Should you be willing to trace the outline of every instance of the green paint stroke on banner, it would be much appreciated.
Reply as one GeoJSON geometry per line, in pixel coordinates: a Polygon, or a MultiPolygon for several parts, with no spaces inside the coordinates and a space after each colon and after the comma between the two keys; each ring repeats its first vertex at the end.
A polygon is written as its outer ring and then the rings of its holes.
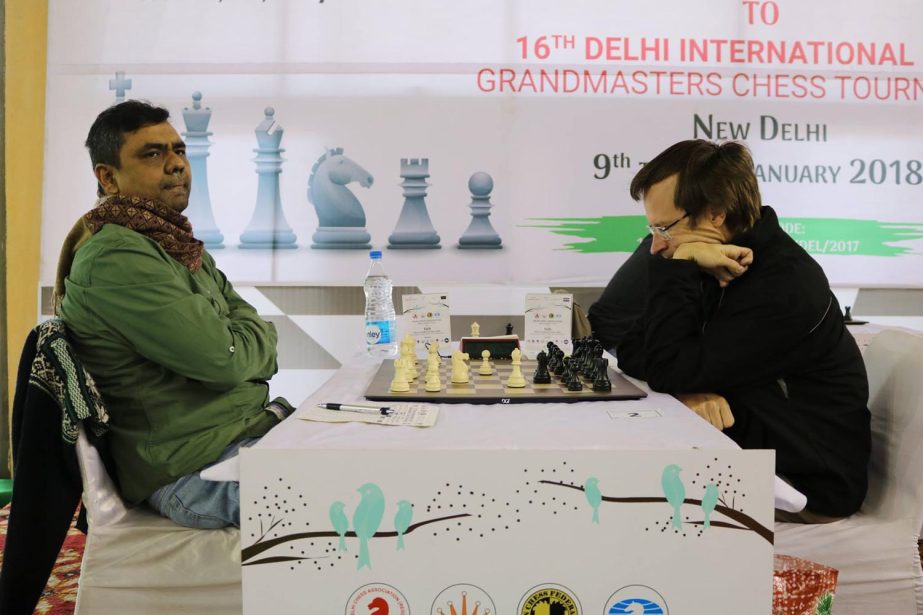
{"type": "MultiPolygon", "coordinates": [[[[868,220],[821,218],[782,218],[780,224],[807,252],[817,255],[897,256],[922,253],[906,246],[892,245],[896,242],[911,241],[923,238],[923,223],[890,223],[868,220]]],[[[548,224],[521,225],[528,228],[545,228],[556,234],[576,237],[585,240],[566,244],[564,249],[587,253],[622,252],[633,252],[646,233],[646,220],[644,216],[607,216],[599,218],[535,218],[531,220],[548,224]]]]}

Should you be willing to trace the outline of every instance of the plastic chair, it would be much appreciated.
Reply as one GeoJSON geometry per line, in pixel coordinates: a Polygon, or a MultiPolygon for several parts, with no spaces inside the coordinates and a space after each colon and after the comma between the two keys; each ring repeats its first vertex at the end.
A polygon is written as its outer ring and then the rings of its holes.
{"type": "Polygon", "coordinates": [[[834,615],[878,613],[923,614],[923,576],[917,543],[923,518],[923,368],[923,336],[908,332],[887,330],[876,336],[863,354],[869,378],[872,437],[872,454],[869,467],[869,492],[860,511],[847,519],[824,525],[776,524],[775,552],[807,559],[839,569],[839,580],[833,607],[834,615]]]}

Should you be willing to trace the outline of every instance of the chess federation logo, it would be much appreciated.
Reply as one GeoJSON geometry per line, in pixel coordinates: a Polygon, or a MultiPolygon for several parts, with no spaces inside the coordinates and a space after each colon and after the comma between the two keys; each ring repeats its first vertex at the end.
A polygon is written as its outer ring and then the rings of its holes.
{"type": "Polygon", "coordinates": [[[409,615],[410,611],[406,598],[394,587],[380,583],[371,583],[363,586],[354,591],[347,603],[345,615],[409,615]]]}
{"type": "Polygon", "coordinates": [[[439,593],[433,603],[431,610],[431,615],[499,615],[490,596],[482,589],[476,586],[468,584],[456,584],[445,589],[439,593]]]}
{"type": "Polygon", "coordinates": [[[607,601],[605,613],[609,615],[669,615],[669,611],[665,600],[661,594],[652,588],[644,585],[628,585],[615,592],[607,601]]]}
{"type": "Polygon", "coordinates": [[[522,599],[516,612],[520,615],[580,615],[582,611],[574,593],[564,586],[553,584],[542,584],[529,590],[522,599]]]}

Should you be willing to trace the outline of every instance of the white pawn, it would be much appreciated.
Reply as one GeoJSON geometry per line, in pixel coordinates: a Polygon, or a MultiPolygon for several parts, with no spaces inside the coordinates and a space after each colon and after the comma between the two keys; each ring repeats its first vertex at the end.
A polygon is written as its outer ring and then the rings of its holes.
{"type": "Polygon", "coordinates": [[[490,375],[494,372],[491,366],[489,361],[490,355],[490,351],[485,349],[481,354],[482,358],[482,362],[478,373],[485,376],[490,375]]]}
{"type": "Polygon", "coordinates": [[[521,366],[521,351],[517,348],[511,352],[512,360],[512,370],[506,386],[510,388],[522,388],[526,386],[526,381],[522,373],[521,366]]]}
{"type": "Polygon", "coordinates": [[[425,383],[425,391],[430,392],[439,392],[442,388],[439,372],[437,368],[436,370],[427,371],[425,383]]]}
{"type": "Polygon", "coordinates": [[[452,354],[451,375],[451,382],[457,384],[464,384],[469,382],[469,372],[467,363],[465,363],[468,357],[468,353],[463,353],[457,351],[452,354]]]}
{"type": "Polygon", "coordinates": [[[403,362],[399,359],[394,361],[394,376],[390,386],[390,392],[409,392],[410,388],[407,375],[405,374],[403,362]]]}

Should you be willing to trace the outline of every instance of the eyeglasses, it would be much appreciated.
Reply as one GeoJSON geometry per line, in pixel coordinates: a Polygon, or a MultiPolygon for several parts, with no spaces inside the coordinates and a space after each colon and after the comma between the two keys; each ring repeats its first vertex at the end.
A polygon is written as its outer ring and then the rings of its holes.
{"type": "Polygon", "coordinates": [[[688,212],[681,217],[668,225],[662,226],[657,226],[647,225],[647,228],[650,233],[659,237],[665,241],[670,241],[672,237],[668,230],[688,216],[688,212]]]}

